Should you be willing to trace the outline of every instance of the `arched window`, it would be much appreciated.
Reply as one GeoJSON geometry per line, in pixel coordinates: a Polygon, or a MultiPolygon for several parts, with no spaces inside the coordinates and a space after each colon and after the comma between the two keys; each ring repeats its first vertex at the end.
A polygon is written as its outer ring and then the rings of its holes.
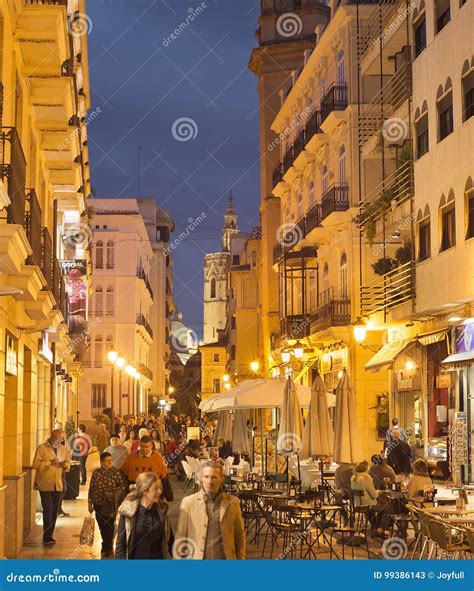
{"type": "Polygon", "coordinates": [[[315,199],[314,181],[310,181],[308,185],[308,201],[311,206],[314,203],[315,199]]]}
{"type": "Polygon", "coordinates": [[[431,223],[429,206],[427,205],[424,211],[420,209],[417,215],[417,224],[418,246],[418,261],[421,262],[430,258],[431,256],[431,223]]]}
{"type": "Polygon", "coordinates": [[[103,290],[101,286],[97,286],[95,290],[95,315],[98,316],[102,316],[103,314],[103,290]]]}
{"type": "Polygon", "coordinates": [[[113,339],[112,335],[108,335],[106,338],[106,354],[113,350],[114,349],[113,344],[113,339]]]}
{"type": "Polygon", "coordinates": [[[323,305],[329,302],[330,298],[329,272],[328,262],[326,262],[323,267],[322,282],[322,291],[320,305],[323,305]]]}
{"type": "Polygon", "coordinates": [[[322,168],[321,179],[321,197],[322,197],[327,193],[329,186],[329,175],[328,168],[325,164],[322,168]]]}
{"type": "Polygon", "coordinates": [[[114,267],[114,242],[110,240],[107,243],[107,269],[113,269],[114,267]]]}
{"type": "Polygon", "coordinates": [[[103,241],[99,241],[96,243],[95,252],[95,268],[98,269],[103,269],[104,257],[103,241]]]}
{"type": "Polygon", "coordinates": [[[422,0],[419,7],[414,9],[412,20],[414,47],[414,57],[416,58],[426,47],[426,25],[425,4],[424,0],[422,0]]]}
{"type": "Polygon", "coordinates": [[[348,269],[347,256],[344,251],[341,256],[340,263],[340,293],[342,298],[348,298],[348,269]]]}
{"type": "Polygon", "coordinates": [[[106,315],[109,316],[113,316],[114,314],[114,289],[112,286],[108,286],[106,292],[106,315]]]}
{"type": "Polygon", "coordinates": [[[98,367],[99,368],[103,366],[103,345],[102,336],[98,335],[95,337],[94,348],[94,367],[98,367]]]}
{"type": "Polygon", "coordinates": [[[337,80],[339,85],[345,85],[345,64],[344,53],[342,50],[338,53],[337,62],[337,80]]]}
{"type": "Polygon", "coordinates": [[[339,182],[342,186],[346,184],[346,156],[345,147],[344,145],[340,147],[339,154],[339,182]]]}
{"type": "Polygon", "coordinates": [[[210,297],[211,299],[215,299],[216,297],[216,278],[213,277],[211,280],[210,285],[210,297]]]}
{"type": "Polygon", "coordinates": [[[440,200],[439,215],[441,230],[441,240],[440,251],[444,251],[455,246],[456,242],[455,204],[454,195],[452,191],[451,191],[446,201],[444,194],[440,200]]]}
{"type": "Polygon", "coordinates": [[[470,64],[468,60],[466,60],[463,66],[462,73],[462,81],[463,115],[463,122],[474,116],[474,57],[473,57],[470,64]]]}

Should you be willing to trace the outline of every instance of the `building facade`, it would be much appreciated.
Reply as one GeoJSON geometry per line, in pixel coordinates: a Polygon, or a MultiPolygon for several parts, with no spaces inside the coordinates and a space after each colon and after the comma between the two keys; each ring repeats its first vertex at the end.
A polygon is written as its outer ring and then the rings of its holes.
{"type": "Polygon", "coordinates": [[[226,291],[227,287],[226,268],[230,250],[231,237],[238,232],[237,221],[237,215],[234,209],[232,196],[230,193],[224,219],[224,224],[221,237],[222,247],[220,252],[206,254],[204,258],[204,317],[203,340],[205,344],[215,342],[218,334],[218,330],[224,330],[226,323],[226,291]]]}
{"type": "Polygon", "coordinates": [[[168,351],[167,332],[169,324],[168,314],[170,303],[168,290],[171,286],[168,278],[169,256],[166,251],[172,220],[156,207],[154,199],[93,199],[89,200],[93,238],[93,270],[94,286],[90,314],[91,318],[90,329],[91,346],[86,359],[86,370],[80,391],[80,421],[93,426],[94,417],[108,407],[121,416],[147,411],[150,396],[164,396],[167,378],[167,358],[168,351]],[[124,361],[118,363],[117,356],[124,361]]]}
{"type": "Polygon", "coordinates": [[[87,200],[90,190],[87,139],[88,111],[90,100],[86,33],[77,26],[77,13],[86,14],[83,0],[38,4],[19,0],[14,2],[0,2],[1,143],[0,148],[0,204],[2,211],[0,226],[0,374],[0,557],[16,558],[36,519],[37,495],[33,493],[32,459],[37,445],[45,441],[56,421],[72,427],[76,419],[79,381],[82,375],[82,362],[87,343],[87,315],[90,272],[87,200]]]}

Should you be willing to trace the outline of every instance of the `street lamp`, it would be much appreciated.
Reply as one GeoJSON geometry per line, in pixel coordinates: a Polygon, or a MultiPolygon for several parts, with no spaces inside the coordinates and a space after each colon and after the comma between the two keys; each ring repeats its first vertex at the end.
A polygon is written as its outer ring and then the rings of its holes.
{"type": "Polygon", "coordinates": [[[173,394],[175,390],[176,389],[172,386],[169,386],[168,391],[169,394],[173,394]]]}
{"type": "Polygon", "coordinates": [[[283,351],[281,354],[281,358],[283,363],[289,363],[291,357],[291,353],[288,351],[283,351]]]}
{"type": "Polygon", "coordinates": [[[359,317],[353,326],[353,332],[355,340],[360,344],[365,340],[367,331],[366,323],[364,321],[361,317],[359,317]]]}
{"type": "Polygon", "coordinates": [[[228,374],[224,374],[223,379],[224,383],[228,383],[230,380],[230,376],[228,374]]]}
{"type": "Polygon", "coordinates": [[[294,346],[293,353],[295,358],[298,359],[302,359],[304,354],[304,348],[301,342],[299,341],[297,341],[294,346]]]}
{"type": "Polygon", "coordinates": [[[250,363],[250,365],[251,371],[256,374],[258,372],[259,368],[259,362],[256,360],[255,360],[250,363]]]}

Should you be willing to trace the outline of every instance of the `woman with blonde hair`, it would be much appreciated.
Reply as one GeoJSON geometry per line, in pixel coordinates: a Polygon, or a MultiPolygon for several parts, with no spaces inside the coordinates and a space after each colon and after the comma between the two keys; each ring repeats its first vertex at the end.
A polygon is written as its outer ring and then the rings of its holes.
{"type": "Polygon", "coordinates": [[[164,559],[171,558],[171,550],[174,539],[167,514],[168,510],[168,504],[160,499],[163,491],[162,483],[159,477],[153,473],[147,472],[139,475],[136,480],[135,487],[121,505],[118,512],[120,516],[116,544],[115,556],[119,559],[164,559]]]}

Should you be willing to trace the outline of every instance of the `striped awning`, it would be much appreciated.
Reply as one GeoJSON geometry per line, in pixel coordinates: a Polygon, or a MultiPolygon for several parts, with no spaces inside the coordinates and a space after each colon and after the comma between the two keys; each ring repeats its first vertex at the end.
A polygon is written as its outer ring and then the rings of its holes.
{"type": "Polygon", "coordinates": [[[450,355],[442,361],[443,369],[448,370],[453,370],[466,368],[471,366],[474,362],[474,351],[467,352],[457,353],[450,355]]]}
{"type": "Polygon", "coordinates": [[[449,328],[446,328],[438,330],[418,335],[417,339],[420,344],[424,346],[432,345],[441,341],[447,336],[450,330],[449,328]]]}

